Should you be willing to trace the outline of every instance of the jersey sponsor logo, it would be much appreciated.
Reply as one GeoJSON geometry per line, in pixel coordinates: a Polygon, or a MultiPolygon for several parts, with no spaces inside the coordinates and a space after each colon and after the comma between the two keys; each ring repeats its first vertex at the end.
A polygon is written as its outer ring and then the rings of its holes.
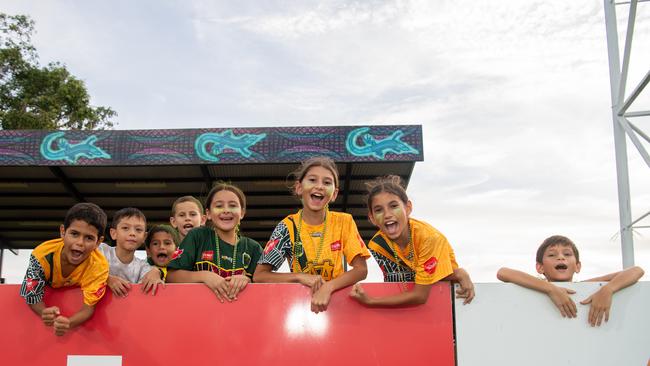
{"type": "Polygon", "coordinates": [[[175,250],[172,256],[172,260],[176,259],[180,257],[184,251],[184,249],[179,249],[175,250]]]}
{"type": "Polygon", "coordinates": [[[340,240],[338,240],[330,244],[331,248],[331,251],[340,251],[341,249],[341,244],[340,240]]]}
{"type": "Polygon", "coordinates": [[[27,292],[28,293],[32,293],[36,288],[40,282],[38,279],[27,278],[25,282],[25,288],[27,292]]]}
{"type": "Polygon", "coordinates": [[[433,257],[429,258],[424,264],[424,271],[430,274],[434,273],[435,270],[437,266],[438,262],[437,258],[433,257]]]}
{"type": "Polygon", "coordinates": [[[203,252],[202,253],[202,260],[208,261],[212,261],[214,257],[214,251],[205,251],[203,252]]]}
{"type": "Polygon", "coordinates": [[[266,244],[264,251],[264,254],[268,254],[271,250],[273,250],[278,243],[279,243],[279,239],[275,239],[273,240],[269,240],[266,244]]]}
{"type": "Polygon", "coordinates": [[[106,284],[104,284],[100,286],[95,293],[95,296],[99,298],[100,298],[104,295],[106,287],[106,284]]]}
{"type": "Polygon", "coordinates": [[[334,274],[335,266],[331,259],[326,259],[321,262],[309,261],[306,267],[302,272],[314,275],[318,275],[322,276],[324,280],[328,281],[332,279],[334,274]]]}

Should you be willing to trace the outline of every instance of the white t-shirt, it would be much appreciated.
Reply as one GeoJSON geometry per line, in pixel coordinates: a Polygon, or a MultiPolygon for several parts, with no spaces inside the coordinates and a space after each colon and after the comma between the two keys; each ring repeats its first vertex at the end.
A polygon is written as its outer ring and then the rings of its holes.
{"type": "Polygon", "coordinates": [[[129,263],[124,263],[116,256],[116,248],[110,246],[105,243],[101,243],[99,246],[99,250],[103,253],[109,264],[109,274],[111,275],[120,277],[132,283],[139,283],[145,274],[154,268],[147,263],[147,262],[134,256],[134,259],[129,263]]]}

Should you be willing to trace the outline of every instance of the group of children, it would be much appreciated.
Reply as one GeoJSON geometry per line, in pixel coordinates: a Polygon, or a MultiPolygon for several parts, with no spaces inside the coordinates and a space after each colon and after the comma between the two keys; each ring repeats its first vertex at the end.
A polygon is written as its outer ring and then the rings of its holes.
{"type": "MultiPolygon", "coordinates": [[[[231,184],[219,183],[209,192],[204,206],[194,197],[186,196],[174,201],[170,224],[155,226],[147,233],[145,216],[136,208],[126,208],[115,212],[109,232],[115,247],[102,243],[107,221],[105,213],[93,203],[79,203],[69,210],[60,229],[61,238],[43,243],[34,250],[20,292],[34,312],[59,335],[82,323],[92,315],[95,305],[104,294],[106,286],[117,296],[126,296],[134,283],[142,283],[142,292],[155,294],[157,287],[167,282],[203,282],[221,302],[236,300],[239,293],[251,282],[290,282],[303,284],[311,289],[311,309],[316,313],[326,310],[333,292],[353,285],[349,296],[363,305],[385,307],[425,304],[433,284],[443,279],[458,282],[457,296],[469,304],[476,294],[469,274],[457,264],[453,249],[443,234],[428,224],[410,217],[412,205],[398,176],[381,177],[367,183],[368,219],[379,229],[366,246],[351,215],[329,210],[329,203],[335,200],[339,191],[339,179],[336,164],[326,156],[307,159],[293,174],[292,191],[303,204],[299,211],[286,217],[276,226],[264,248],[254,240],[241,235],[239,225],[246,212],[246,197],[240,189],[231,184]],[[385,282],[414,282],[414,287],[394,295],[379,297],[370,297],[358,283],[367,277],[366,260],[372,254],[382,270],[385,282]],[[62,315],[56,306],[47,307],[43,302],[45,284],[52,287],[81,286],[85,303],[80,311],[69,317],[62,315]],[[148,257],[146,261],[135,257],[135,251],[144,243],[148,257]],[[285,259],[290,267],[290,273],[277,273],[285,259]],[[346,271],[343,261],[352,268],[346,271]]],[[[580,269],[577,249],[568,239],[544,241],[538,253],[538,272],[545,275],[548,281],[571,281],[573,273],[580,269]]],[[[644,273],[639,267],[592,280],[611,282],[582,303],[592,303],[589,318],[592,325],[600,325],[602,318],[607,319],[613,293],[637,281],[644,273]]],[[[499,271],[499,279],[542,291],[548,294],[564,316],[575,316],[575,305],[567,294],[571,291],[517,271],[504,268],[499,271]]]]}

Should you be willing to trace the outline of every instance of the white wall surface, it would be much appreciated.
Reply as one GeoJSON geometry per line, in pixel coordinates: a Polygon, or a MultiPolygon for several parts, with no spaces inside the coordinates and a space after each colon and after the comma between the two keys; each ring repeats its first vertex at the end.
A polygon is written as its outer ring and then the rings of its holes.
{"type": "Polygon", "coordinates": [[[559,285],[576,290],[572,297],[578,308],[578,318],[562,318],[560,312],[546,295],[511,284],[499,283],[476,283],[476,297],[470,305],[462,305],[462,301],[455,301],[458,366],[483,366],[487,365],[510,366],[587,365],[591,366],[630,365],[650,365],[650,282],[640,282],[614,294],[609,323],[593,328],[587,323],[589,307],[578,303],[597,290],[603,283],[568,283],[559,285]]]}

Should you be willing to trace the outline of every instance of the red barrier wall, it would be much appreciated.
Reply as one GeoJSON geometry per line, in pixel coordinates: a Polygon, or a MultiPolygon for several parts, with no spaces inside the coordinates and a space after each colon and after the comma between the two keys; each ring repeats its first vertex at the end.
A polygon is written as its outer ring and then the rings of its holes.
{"type": "MultiPolygon", "coordinates": [[[[257,365],[261,364],[286,365],[401,365],[454,365],[450,284],[443,282],[433,286],[427,305],[398,309],[367,309],[348,298],[346,289],[334,294],[327,312],[313,315],[309,310],[309,290],[301,285],[283,284],[254,284],[247,287],[236,302],[221,304],[203,284],[170,284],[155,296],[144,295],[135,286],[127,298],[117,298],[108,293],[98,305],[93,318],[80,327],[61,337],[56,337],[51,327],[45,327],[19,296],[19,285],[0,285],[0,308],[3,314],[0,353],[4,365],[66,365],[67,355],[122,355],[122,365],[159,365],[210,364],[257,365]]],[[[71,315],[82,303],[79,289],[56,290],[48,289],[45,301],[48,306],[58,305],[64,315],[71,315]]],[[[400,291],[400,284],[363,284],[370,295],[395,293],[400,291]]]]}

